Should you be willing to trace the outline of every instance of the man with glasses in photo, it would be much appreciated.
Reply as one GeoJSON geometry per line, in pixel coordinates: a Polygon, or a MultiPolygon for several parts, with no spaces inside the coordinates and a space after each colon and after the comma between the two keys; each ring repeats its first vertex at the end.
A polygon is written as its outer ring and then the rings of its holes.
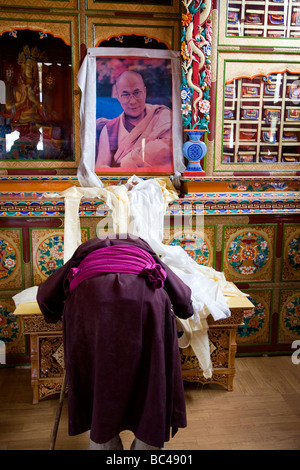
{"type": "Polygon", "coordinates": [[[96,168],[111,167],[120,167],[125,169],[144,168],[163,170],[172,170],[172,125],[171,110],[163,105],[154,105],[146,102],[146,88],[142,76],[134,71],[127,70],[120,75],[116,82],[116,94],[123,110],[121,115],[107,122],[101,131],[96,159],[96,168]]]}

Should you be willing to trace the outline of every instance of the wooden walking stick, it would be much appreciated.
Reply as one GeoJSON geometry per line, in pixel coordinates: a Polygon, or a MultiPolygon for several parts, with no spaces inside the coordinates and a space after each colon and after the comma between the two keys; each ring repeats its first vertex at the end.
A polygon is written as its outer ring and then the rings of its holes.
{"type": "Polygon", "coordinates": [[[50,445],[50,449],[48,450],[54,450],[56,441],[57,433],[61,415],[64,400],[65,396],[67,380],[66,379],[66,370],[64,370],[63,380],[61,389],[60,394],[59,401],[56,413],[54,424],[52,431],[50,445]]]}

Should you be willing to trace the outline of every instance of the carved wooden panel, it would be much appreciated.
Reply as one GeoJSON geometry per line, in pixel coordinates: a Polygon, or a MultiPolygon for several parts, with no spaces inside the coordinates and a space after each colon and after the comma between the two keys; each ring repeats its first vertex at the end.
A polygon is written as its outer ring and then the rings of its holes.
{"type": "Polygon", "coordinates": [[[87,16],[87,47],[96,47],[101,46],[101,42],[110,38],[115,37],[118,42],[116,43],[119,47],[122,46],[122,37],[132,35],[141,36],[145,41],[145,47],[147,46],[146,42],[152,38],[167,45],[168,49],[179,50],[180,44],[180,29],[178,21],[174,19],[163,18],[154,18],[150,17],[144,18],[132,18],[109,16],[87,16]]]}
{"type": "Polygon", "coordinates": [[[134,15],[146,13],[158,14],[163,13],[163,14],[170,13],[180,13],[180,0],[155,0],[133,1],[123,0],[116,2],[111,1],[93,0],[87,0],[87,10],[95,10],[99,11],[104,10],[106,15],[108,11],[114,11],[112,10],[127,12],[129,15],[131,11],[134,15]]]}
{"type": "Polygon", "coordinates": [[[1,10],[0,35],[1,66],[0,78],[4,91],[5,100],[0,112],[1,116],[0,135],[0,168],[6,169],[51,168],[76,168],[80,158],[79,125],[79,93],[74,92],[77,88],[77,74],[79,67],[78,15],[69,13],[62,15],[45,12],[41,13],[31,12],[25,10],[16,15],[10,10],[1,10]]]}
{"type": "Polygon", "coordinates": [[[39,343],[40,365],[40,378],[50,378],[61,377],[63,373],[63,363],[62,336],[55,337],[57,336],[46,336],[44,337],[39,337],[39,343]]]}

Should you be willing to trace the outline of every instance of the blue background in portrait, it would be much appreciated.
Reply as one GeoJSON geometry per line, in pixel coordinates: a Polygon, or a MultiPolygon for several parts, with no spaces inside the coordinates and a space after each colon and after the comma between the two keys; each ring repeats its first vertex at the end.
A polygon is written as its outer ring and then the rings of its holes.
{"type": "Polygon", "coordinates": [[[117,98],[111,97],[101,96],[97,96],[96,107],[96,116],[97,118],[102,117],[110,119],[114,118],[122,113],[123,110],[117,98]]]}
{"type": "MultiPolygon", "coordinates": [[[[102,117],[110,119],[114,118],[119,115],[123,112],[123,110],[117,98],[111,97],[97,96],[96,105],[96,118],[102,117]]],[[[161,104],[167,106],[171,109],[171,99],[165,98],[156,97],[158,98],[148,99],[146,101],[147,103],[156,104],[161,104]]]]}

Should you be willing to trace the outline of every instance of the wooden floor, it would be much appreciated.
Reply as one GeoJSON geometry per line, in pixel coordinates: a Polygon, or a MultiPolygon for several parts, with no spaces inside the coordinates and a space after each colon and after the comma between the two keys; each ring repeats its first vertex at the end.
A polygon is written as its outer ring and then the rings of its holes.
{"type": "MultiPolygon", "coordinates": [[[[167,445],[169,450],[279,450],[300,449],[300,365],[294,365],[289,356],[236,358],[237,373],[234,382],[234,392],[226,391],[216,386],[202,386],[198,384],[185,384],[188,426],[179,432],[167,445]]],[[[57,407],[57,399],[51,399],[33,405],[30,381],[30,369],[18,368],[0,369],[0,450],[48,450],[51,431],[57,407]]],[[[75,437],[68,437],[67,412],[67,398],[64,403],[56,444],[56,450],[85,450],[88,446],[88,438],[86,434],[75,437]]],[[[129,448],[134,435],[127,431],[121,434],[125,449],[129,448]]]]}

